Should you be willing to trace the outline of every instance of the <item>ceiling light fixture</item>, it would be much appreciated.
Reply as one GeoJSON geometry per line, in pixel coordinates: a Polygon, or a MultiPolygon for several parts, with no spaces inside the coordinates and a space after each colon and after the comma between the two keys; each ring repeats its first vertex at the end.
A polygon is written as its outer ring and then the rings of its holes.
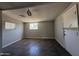
{"type": "Polygon", "coordinates": [[[27,15],[30,16],[32,16],[32,14],[29,8],[27,11],[27,15]]]}

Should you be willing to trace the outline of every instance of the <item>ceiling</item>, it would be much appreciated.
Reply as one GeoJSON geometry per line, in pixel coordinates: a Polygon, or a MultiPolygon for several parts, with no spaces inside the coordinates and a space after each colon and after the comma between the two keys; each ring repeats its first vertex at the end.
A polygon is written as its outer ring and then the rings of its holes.
{"type": "Polygon", "coordinates": [[[16,9],[28,7],[32,7],[38,5],[42,5],[50,2],[0,2],[0,9],[3,10],[16,9]]]}
{"type": "MultiPolygon", "coordinates": [[[[70,3],[66,2],[55,2],[57,3],[54,2],[52,3],[45,3],[47,4],[44,3],[37,5],[27,7],[23,8],[20,7],[19,9],[14,9],[11,7],[12,8],[7,8],[8,9],[12,9],[10,10],[3,10],[3,14],[5,14],[9,16],[24,22],[32,22],[45,21],[49,21],[54,20],[57,16],[63,12],[65,8],[69,6],[70,3]],[[29,8],[32,14],[32,16],[28,16],[27,13],[28,8],[29,8]],[[23,17],[19,15],[24,15],[24,17],[23,17]]],[[[26,5],[31,5],[29,3],[26,5]]],[[[6,9],[6,8],[2,8],[5,9],[6,9]]],[[[32,1],[32,3],[33,3],[33,2],[32,1]]]]}

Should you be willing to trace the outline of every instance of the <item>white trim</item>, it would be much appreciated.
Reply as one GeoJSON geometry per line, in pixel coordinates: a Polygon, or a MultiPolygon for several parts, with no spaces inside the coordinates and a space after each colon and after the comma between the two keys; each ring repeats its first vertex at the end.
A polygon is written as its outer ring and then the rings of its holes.
{"type": "Polygon", "coordinates": [[[36,39],[34,38],[39,39],[56,39],[53,37],[25,37],[27,38],[31,38],[36,39]]]}
{"type": "Polygon", "coordinates": [[[4,48],[18,41],[19,41],[21,40],[17,40],[15,41],[10,43],[2,46],[2,48],[4,48]]]}
{"type": "Polygon", "coordinates": [[[56,39],[56,36],[55,38],[56,40],[64,49],[65,47],[60,41],[56,39]]]}

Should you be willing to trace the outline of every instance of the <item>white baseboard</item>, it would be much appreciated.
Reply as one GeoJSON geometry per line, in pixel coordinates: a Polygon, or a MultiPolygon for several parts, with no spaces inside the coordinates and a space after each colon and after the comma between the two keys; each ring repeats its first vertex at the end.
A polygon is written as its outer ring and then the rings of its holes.
{"type": "Polygon", "coordinates": [[[15,41],[10,43],[3,46],[1,47],[4,48],[18,41],[19,41],[21,40],[17,40],[15,41]]]}
{"type": "Polygon", "coordinates": [[[66,47],[60,42],[60,41],[55,38],[58,43],[64,48],[66,47]]]}
{"type": "Polygon", "coordinates": [[[25,37],[28,38],[39,39],[56,39],[53,37],[25,37]]]}

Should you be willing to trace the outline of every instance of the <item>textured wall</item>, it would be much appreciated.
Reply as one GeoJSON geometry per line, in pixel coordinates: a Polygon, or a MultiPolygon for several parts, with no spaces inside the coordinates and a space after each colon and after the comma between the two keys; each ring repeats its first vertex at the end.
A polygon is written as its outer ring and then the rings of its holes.
{"type": "Polygon", "coordinates": [[[29,23],[24,23],[24,38],[54,38],[54,22],[52,21],[46,21],[42,22],[38,22],[38,30],[29,30],[29,23]]]}

